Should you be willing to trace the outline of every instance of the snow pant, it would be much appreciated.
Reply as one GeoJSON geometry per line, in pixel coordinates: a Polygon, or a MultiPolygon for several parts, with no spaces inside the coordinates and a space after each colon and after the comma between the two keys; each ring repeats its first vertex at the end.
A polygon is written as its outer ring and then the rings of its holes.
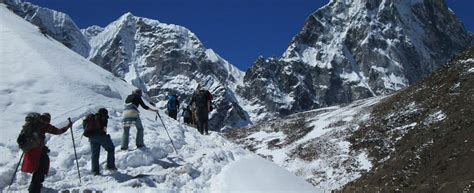
{"type": "MultiPolygon", "coordinates": [[[[137,130],[136,145],[137,147],[144,146],[144,139],[143,141],[144,134],[144,130],[140,117],[138,117],[135,122],[135,126],[137,130]]],[[[124,149],[128,149],[129,139],[129,135],[130,127],[128,126],[124,126],[124,132],[123,132],[121,148],[124,149]]]]}
{"type": "Polygon", "coordinates": [[[107,167],[110,168],[115,168],[114,145],[110,137],[110,135],[94,135],[96,136],[91,136],[89,139],[91,150],[91,164],[92,172],[97,174],[100,170],[99,163],[100,151],[100,147],[103,147],[107,152],[107,167]]]}
{"type": "Polygon", "coordinates": [[[198,131],[202,134],[208,134],[208,111],[205,109],[202,110],[198,109],[197,112],[197,125],[198,131]]]}
{"type": "Polygon", "coordinates": [[[43,186],[42,183],[44,182],[46,174],[48,173],[50,160],[48,154],[47,154],[49,151],[47,147],[45,146],[42,151],[39,162],[39,165],[37,169],[33,174],[32,179],[30,185],[28,189],[30,193],[40,193],[43,186]]]}
{"type": "Polygon", "coordinates": [[[176,120],[177,118],[177,109],[172,110],[168,109],[168,116],[176,120]]]}

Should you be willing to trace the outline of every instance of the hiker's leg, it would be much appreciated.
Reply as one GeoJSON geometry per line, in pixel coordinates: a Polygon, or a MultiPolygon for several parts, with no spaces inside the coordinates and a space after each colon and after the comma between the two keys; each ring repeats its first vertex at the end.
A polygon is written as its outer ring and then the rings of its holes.
{"type": "Polygon", "coordinates": [[[43,151],[40,158],[39,163],[38,170],[33,173],[32,180],[29,187],[29,192],[32,193],[39,193],[41,192],[42,184],[44,181],[46,173],[47,174],[49,167],[49,158],[45,149],[43,151]]]}
{"type": "Polygon", "coordinates": [[[204,130],[204,132],[207,136],[209,134],[208,129],[208,120],[206,119],[203,124],[204,130]]]}
{"type": "Polygon", "coordinates": [[[170,113],[170,117],[176,120],[177,116],[177,110],[171,110],[170,113]]]}
{"type": "Polygon", "coordinates": [[[144,129],[140,118],[138,118],[136,122],[137,134],[136,143],[137,147],[142,146],[144,146],[144,139],[143,141],[144,133],[144,129]]]}
{"type": "Polygon", "coordinates": [[[110,168],[115,168],[115,160],[114,151],[115,147],[110,137],[110,135],[105,135],[107,136],[103,136],[102,145],[102,146],[107,152],[107,167],[110,168]]]}
{"type": "Polygon", "coordinates": [[[99,137],[95,136],[92,136],[94,137],[90,137],[91,156],[91,171],[94,173],[98,173],[100,170],[99,164],[100,148],[100,139],[96,139],[99,137]]]}
{"type": "Polygon", "coordinates": [[[203,126],[202,121],[198,120],[197,125],[198,130],[202,135],[203,133],[203,126]]]}
{"type": "Polygon", "coordinates": [[[121,149],[128,149],[129,139],[129,135],[130,127],[126,126],[125,125],[123,129],[123,133],[122,140],[121,149]]]}
{"type": "Polygon", "coordinates": [[[205,130],[206,132],[207,117],[208,119],[207,112],[208,111],[203,110],[199,110],[201,111],[198,111],[199,130],[201,134],[204,134],[205,130]]]}

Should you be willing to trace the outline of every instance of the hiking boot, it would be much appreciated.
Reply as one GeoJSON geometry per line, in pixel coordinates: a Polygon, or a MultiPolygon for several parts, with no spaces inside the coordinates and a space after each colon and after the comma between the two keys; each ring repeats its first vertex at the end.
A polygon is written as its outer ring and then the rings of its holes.
{"type": "Polygon", "coordinates": [[[147,147],[144,145],[137,145],[137,147],[138,149],[145,148],[147,147]]]}
{"type": "Polygon", "coordinates": [[[93,171],[95,172],[92,172],[94,176],[97,176],[102,174],[98,171],[93,171]]]}
{"type": "Polygon", "coordinates": [[[209,135],[209,131],[208,133],[206,130],[205,135],[209,135]]]}
{"type": "Polygon", "coordinates": [[[106,169],[112,171],[117,171],[118,170],[115,166],[111,167],[107,166],[106,169]]]}
{"type": "Polygon", "coordinates": [[[128,150],[128,148],[123,148],[122,146],[121,150],[128,150]]]}

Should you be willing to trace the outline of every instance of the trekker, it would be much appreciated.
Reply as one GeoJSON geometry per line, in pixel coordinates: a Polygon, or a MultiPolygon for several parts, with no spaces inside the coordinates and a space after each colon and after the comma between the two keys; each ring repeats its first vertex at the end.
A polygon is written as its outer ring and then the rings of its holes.
{"type": "Polygon", "coordinates": [[[88,137],[89,139],[91,151],[91,170],[94,175],[100,175],[99,156],[100,158],[100,147],[102,146],[107,152],[107,163],[106,168],[109,170],[117,170],[115,165],[114,148],[115,147],[111,139],[106,130],[109,118],[107,109],[101,107],[96,114],[89,114],[83,122],[84,132],[84,136],[88,137]]]}
{"type": "Polygon", "coordinates": [[[133,125],[136,127],[137,131],[136,144],[137,148],[145,147],[143,139],[143,126],[139,114],[138,107],[141,106],[145,109],[155,112],[158,112],[158,110],[152,109],[147,106],[143,101],[141,97],[143,92],[139,89],[137,89],[125,99],[125,108],[123,114],[123,125],[124,133],[123,131],[121,150],[127,150],[128,148],[130,127],[133,125]]]}
{"type": "Polygon", "coordinates": [[[182,114],[183,120],[185,124],[191,124],[192,120],[192,112],[189,107],[190,106],[186,106],[183,110],[182,114]]]}
{"type": "Polygon", "coordinates": [[[168,115],[169,116],[174,119],[176,120],[177,119],[177,115],[179,107],[179,101],[177,96],[175,95],[177,94],[174,94],[167,97],[168,99],[167,107],[168,115]]]}
{"type": "Polygon", "coordinates": [[[195,103],[195,107],[196,113],[198,131],[202,134],[204,134],[209,135],[208,130],[208,113],[212,111],[212,107],[211,102],[213,98],[211,94],[208,90],[202,89],[198,90],[193,96],[190,104],[191,104],[195,103]]]}
{"type": "Polygon", "coordinates": [[[21,170],[22,172],[33,173],[30,185],[28,189],[30,193],[37,193],[41,192],[42,184],[44,182],[45,176],[49,170],[50,160],[48,154],[50,149],[46,146],[45,135],[47,133],[55,135],[59,135],[67,131],[72,125],[71,121],[67,126],[59,129],[50,124],[51,116],[49,113],[38,114],[40,113],[29,113],[25,118],[25,123],[19,137],[18,137],[17,141],[21,148],[25,153],[23,164],[21,170]]]}

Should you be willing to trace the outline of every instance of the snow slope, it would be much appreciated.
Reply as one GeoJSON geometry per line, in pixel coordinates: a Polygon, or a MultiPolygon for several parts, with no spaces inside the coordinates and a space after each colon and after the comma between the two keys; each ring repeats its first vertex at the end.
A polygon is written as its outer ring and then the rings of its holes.
{"type": "MultiPolygon", "coordinates": [[[[93,189],[109,192],[138,192],[149,191],[172,192],[206,192],[219,189],[213,186],[211,179],[223,181],[235,180],[230,185],[237,185],[243,182],[224,174],[216,177],[224,167],[250,153],[233,145],[214,132],[209,136],[202,136],[194,129],[180,124],[165,116],[162,117],[171,137],[179,152],[179,157],[174,153],[167,135],[161,123],[151,113],[142,112],[142,118],[145,129],[145,141],[147,148],[143,150],[119,151],[121,132],[120,127],[121,111],[124,97],[135,88],[65,47],[60,43],[40,33],[37,28],[14,14],[0,4],[0,93],[0,130],[1,134],[0,149],[0,191],[26,191],[31,175],[19,172],[17,173],[15,182],[9,189],[7,188],[21,153],[16,144],[16,139],[26,114],[31,111],[50,112],[53,117],[52,123],[59,126],[64,125],[68,116],[76,120],[73,127],[77,150],[79,169],[82,175],[82,186],[78,181],[70,132],[57,136],[48,135],[47,142],[50,149],[51,168],[44,185],[50,191],[93,189]],[[108,131],[116,147],[116,163],[119,170],[115,172],[103,171],[103,176],[92,176],[90,172],[90,151],[86,138],[81,138],[81,118],[86,113],[95,111],[100,107],[107,107],[110,115],[108,131]]],[[[245,162],[251,164],[255,163],[266,168],[271,168],[272,173],[280,173],[283,178],[274,178],[273,183],[288,186],[294,182],[287,179],[296,179],[270,163],[255,160],[245,162]]],[[[258,185],[269,180],[255,179],[263,181],[246,188],[260,190],[266,187],[258,185]]],[[[306,192],[313,187],[308,184],[292,191],[297,192],[306,192]]],[[[134,150],[135,132],[132,128],[130,148],[134,150]]],[[[104,169],[105,153],[102,153],[100,166],[104,169]]],[[[314,188],[311,192],[318,192],[314,188]]]]}

